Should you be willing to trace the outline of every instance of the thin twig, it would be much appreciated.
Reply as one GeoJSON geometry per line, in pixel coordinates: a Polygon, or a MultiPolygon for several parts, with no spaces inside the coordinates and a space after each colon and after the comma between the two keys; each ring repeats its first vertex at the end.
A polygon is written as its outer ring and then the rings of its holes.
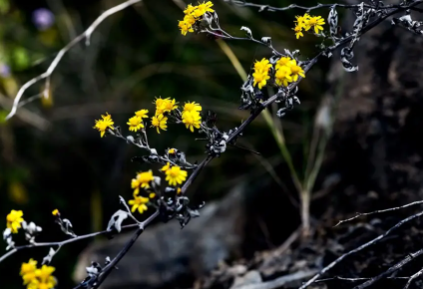
{"type": "Polygon", "coordinates": [[[358,213],[353,217],[343,220],[339,221],[334,227],[338,226],[344,223],[352,221],[360,217],[364,216],[368,216],[376,214],[380,214],[382,213],[395,211],[417,205],[423,204],[423,200],[419,201],[416,201],[402,206],[390,208],[382,210],[378,210],[370,212],[362,213],[358,213]]]}
{"type": "MultiPolygon", "coordinates": [[[[390,234],[391,232],[405,224],[423,215],[423,211],[408,217],[402,220],[388,230],[384,233],[362,245],[342,255],[325,267],[317,274],[312,278],[300,287],[299,289],[304,289],[313,283],[324,274],[341,262],[347,257],[363,250],[370,246],[375,244],[390,234]]],[[[357,289],[359,288],[354,288],[357,289]]]]}
{"type": "Polygon", "coordinates": [[[388,270],[371,279],[360,285],[353,288],[354,289],[362,289],[368,287],[386,276],[390,275],[391,274],[404,266],[413,260],[418,256],[422,255],[423,253],[423,249],[421,249],[413,253],[410,253],[407,257],[388,269],[388,270]]]}
{"type": "Polygon", "coordinates": [[[12,108],[6,119],[7,120],[14,116],[19,106],[20,101],[25,91],[33,85],[38,82],[44,79],[48,79],[52,74],[63,57],[66,53],[78,43],[84,39],[86,40],[86,45],[89,45],[90,41],[90,37],[97,27],[107,18],[112,15],[133,5],[142,1],[143,0],[129,0],[107,10],[100,15],[83,33],[79,35],[71,41],[64,47],[60,50],[51,63],[46,71],[23,84],[19,90],[14,100],[12,108]]]}
{"type": "Polygon", "coordinates": [[[416,278],[420,277],[423,273],[423,269],[421,269],[421,270],[411,276],[408,281],[404,288],[404,289],[408,289],[411,284],[416,278]]]}

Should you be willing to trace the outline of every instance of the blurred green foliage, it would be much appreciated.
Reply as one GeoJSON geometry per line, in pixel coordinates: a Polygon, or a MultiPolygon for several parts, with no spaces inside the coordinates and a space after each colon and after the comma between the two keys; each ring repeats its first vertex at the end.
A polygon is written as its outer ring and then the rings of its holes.
{"type": "MultiPolygon", "coordinates": [[[[113,212],[119,208],[118,196],[131,197],[130,181],[136,171],[152,167],[129,161],[140,152],[119,140],[111,137],[101,138],[92,127],[96,118],[107,110],[126,133],[126,120],[139,108],[153,109],[154,96],[173,96],[180,102],[188,100],[200,102],[204,108],[218,113],[218,125],[223,131],[232,128],[248,116],[248,112],[237,110],[241,83],[238,75],[225,55],[213,39],[202,35],[180,36],[176,22],[184,16],[176,1],[160,0],[146,1],[110,17],[99,26],[93,35],[89,46],[78,45],[66,55],[53,74],[48,99],[37,99],[21,108],[17,116],[5,123],[4,118],[20,85],[45,71],[59,49],[89,26],[99,13],[122,2],[117,0],[96,0],[76,1],[66,0],[30,1],[16,1],[0,0],[0,66],[0,216],[4,217],[12,209],[22,209],[26,220],[33,221],[44,229],[38,241],[54,241],[66,238],[53,222],[51,211],[57,207],[63,216],[71,220],[78,235],[104,228],[113,212]],[[33,20],[34,10],[44,7],[52,11],[56,20],[50,28],[39,31],[33,20]]],[[[208,200],[220,197],[237,182],[247,182],[252,193],[269,194],[269,198],[277,196],[295,216],[297,211],[289,202],[286,193],[293,190],[291,179],[274,140],[263,119],[257,119],[239,143],[263,153],[258,157],[244,150],[232,148],[222,157],[214,161],[200,176],[189,190],[195,200],[208,200]],[[282,187],[269,175],[263,164],[269,164],[283,183],[282,187]]],[[[231,6],[219,1],[214,1],[223,28],[233,34],[241,35],[240,26],[249,26],[256,37],[271,36],[276,49],[300,49],[304,58],[311,57],[317,50],[318,39],[309,36],[296,42],[292,29],[295,12],[273,13],[231,6]]],[[[285,118],[283,124],[288,145],[299,168],[304,163],[304,149],[308,143],[315,109],[322,92],[327,63],[322,63],[320,67],[313,70],[301,84],[299,96],[304,104],[285,118]]],[[[170,125],[167,132],[157,135],[153,129],[149,130],[150,144],[161,151],[169,147],[175,147],[186,152],[190,161],[200,161],[204,154],[204,143],[193,141],[198,135],[191,133],[181,126],[170,125]]],[[[20,264],[31,257],[41,261],[48,249],[36,249],[22,252],[0,264],[1,275],[0,288],[23,288],[19,275],[20,264]]],[[[53,261],[61,289],[72,286],[71,276],[76,257],[91,240],[64,247],[53,261]]],[[[268,49],[246,42],[227,42],[248,73],[255,59],[270,56],[268,49]]],[[[281,242],[298,223],[292,222],[284,231],[272,236],[274,242],[281,242]]],[[[25,93],[25,99],[44,90],[44,82],[39,82],[25,93]]],[[[283,7],[292,3],[287,1],[267,0],[262,3],[283,7]]],[[[258,247],[266,248],[267,242],[263,236],[258,236],[258,247]]],[[[5,221],[0,223],[1,231],[5,226],[5,221]]],[[[315,4],[305,0],[303,4],[315,4]]]]}

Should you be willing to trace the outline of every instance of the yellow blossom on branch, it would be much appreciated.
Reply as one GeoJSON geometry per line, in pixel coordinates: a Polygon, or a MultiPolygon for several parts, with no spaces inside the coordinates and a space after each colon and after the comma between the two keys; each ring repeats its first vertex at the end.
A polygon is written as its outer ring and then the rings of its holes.
{"type": "Polygon", "coordinates": [[[31,258],[28,262],[29,263],[22,263],[21,268],[20,275],[22,276],[23,280],[23,284],[26,285],[30,283],[36,279],[36,275],[35,272],[37,268],[37,261],[36,261],[31,258]]]}
{"type": "Polygon", "coordinates": [[[158,114],[160,115],[156,115],[151,118],[151,124],[153,128],[154,126],[159,134],[160,134],[160,129],[166,131],[167,129],[167,120],[169,119],[162,114],[158,114]]]}
{"type": "Polygon", "coordinates": [[[150,188],[150,182],[151,182],[155,179],[151,170],[148,170],[150,171],[137,173],[137,174],[136,178],[132,179],[131,184],[131,188],[134,189],[134,195],[138,195],[139,192],[139,188],[142,188],[146,189],[150,188]]]}
{"type": "Polygon", "coordinates": [[[199,103],[193,102],[186,102],[184,106],[183,111],[184,112],[188,111],[189,112],[198,112],[202,111],[202,107],[199,103]]]}
{"type": "Polygon", "coordinates": [[[41,268],[36,270],[35,274],[38,280],[37,284],[39,289],[50,289],[55,287],[57,283],[57,280],[52,276],[51,275],[55,270],[56,269],[52,266],[43,265],[41,268]]]}
{"type": "Polygon", "coordinates": [[[267,84],[267,80],[270,79],[269,73],[269,69],[270,69],[272,65],[271,66],[270,61],[264,58],[260,61],[256,61],[254,65],[254,69],[255,71],[253,74],[254,82],[254,86],[258,85],[259,89],[260,89],[267,84]]]}
{"type": "Polygon", "coordinates": [[[132,213],[136,211],[137,209],[140,214],[141,214],[149,208],[146,205],[147,202],[148,204],[149,198],[144,197],[140,196],[134,196],[134,198],[133,200],[129,200],[128,203],[131,207],[132,205],[131,211],[132,213]]]}
{"type": "Polygon", "coordinates": [[[58,216],[60,213],[58,209],[56,209],[52,211],[52,215],[54,216],[58,216]]]}
{"type": "Polygon", "coordinates": [[[7,216],[6,218],[7,222],[7,228],[9,228],[13,234],[17,233],[19,228],[21,228],[21,223],[25,220],[21,217],[23,217],[23,213],[21,210],[17,211],[15,210],[11,210],[11,211],[7,216]]]}
{"type": "Polygon", "coordinates": [[[196,6],[188,5],[186,9],[184,11],[185,16],[182,22],[180,20],[178,25],[181,31],[181,34],[185,36],[188,32],[194,32],[193,26],[197,21],[201,20],[201,18],[205,13],[209,12],[211,13],[215,11],[211,8],[214,4],[210,1],[208,1],[203,3],[196,6]]]}
{"type": "Polygon", "coordinates": [[[127,123],[130,131],[134,131],[135,132],[145,127],[142,121],[141,117],[135,115],[129,119],[127,123]]]}
{"type": "Polygon", "coordinates": [[[194,132],[194,128],[199,129],[201,124],[201,117],[199,113],[195,111],[184,111],[182,114],[182,124],[183,122],[188,130],[189,128],[191,132],[194,132]]]}
{"type": "Polygon", "coordinates": [[[142,109],[140,110],[136,112],[135,111],[135,115],[141,118],[148,118],[148,111],[149,113],[148,109],[142,109]]]}
{"type": "Polygon", "coordinates": [[[291,69],[287,66],[282,66],[276,71],[275,76],[275,81],[277,85],[282,86],[288,86],[288,83],[292,81],[291,73],[291,69]]]}
{"type": "Polygon", "coordinates": [[[305,74],[303,69],[302,68],[302,67],[297,64],[295,59],[293,59],[291,64],[290,67],[292,79],[292,81],[297,81],[299,76],[305,78],[305,74]]]}
{"type": "Polygon", "coordinates": [[[318,30],[323,30],[325,29],[321,26],[325,24],[325,23],[324,19],[320,16],[315,16],[317,17],[312,17],[307,21],[306,26],[306,30],[307,32],[310,28],[314,28],[314,32],[317,34],[319,34],[320,31],[318,30]]]}
{"type": "Polygon", "coordinates": [[[302,16],[296,16],[296,20],[294,21],[296,24],[295,28],[293,28],[294,32],[295,30],[296,38],[299,39],[299,37],[304,36],[302,32],[304,29],[304,31],[308,31],[313,28],[316,35],[320,33],[320,31],[324,30],[323,26],[325,23],[324,19],[320,16],[312,16],[307,13],[306,13],[302,16]]]}
{"type": "Polygon", "coordinates": [[[113,130],[115,128],[113,127],[114,123],[112,119],[111,118],[111,114],[110,116],[107,112],[106,115],[101,115],[102,119],[98,120],[95,120],[95,126],[92,128],[96,129],[101,133],[101,137],[103,137],[105,133],[108,128],[113,130]]]}
{"type": "Polygon", "coordinates": [[[183,170],[178,166],[173,166],[171,167],[165,171],[166,177],[166,181],[168,181],[169,185],[172,186],[176,186],[181,184],[186,180],[187,176],[187,171],[183,170]]]}

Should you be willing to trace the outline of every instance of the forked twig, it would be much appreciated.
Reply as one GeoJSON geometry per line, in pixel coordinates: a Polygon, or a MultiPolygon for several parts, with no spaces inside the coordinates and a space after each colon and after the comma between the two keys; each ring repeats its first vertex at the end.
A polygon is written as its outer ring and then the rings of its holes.
{"type": "MultiPolygon", "coordinates": [[[[91,36],[95,29],[107,18],[112,15],[133,5],[142,1],[143,0],[128,0],[122,3],[107,10],[100,15],[86,30],[71,41],[64,47],[60,50],[51,63],[48,68],[45,72],[33,78],[22,85],[17,94],[14,100],[12,108],[5,120],[7,120],[14,116],[19,106],[20,101],[25,91],[33,85],[38,82],[44,79],[47,79],[46,88],[48,88],[49,78],[52,74],[63,57],[71,48],[84,39],[86,39],[86,45],[89,45],[91,36]]],[[[46,90],[45,88],[44,94],[46,90]]]]}
{"type": "Polygon", "coordinates": [[[382,213],[395,211],[413,206],[421,204],[423,204],[423,200],[419,201],[417,201],[401,206],[390,208],[382,210],[378,210],[370,212],[362,213],[358,213],[353,217],[343,220],[339,221],[334,227],[338,226],[344,223],[352,221],[360,217],[364,216],[368,216],[382,213]]]}

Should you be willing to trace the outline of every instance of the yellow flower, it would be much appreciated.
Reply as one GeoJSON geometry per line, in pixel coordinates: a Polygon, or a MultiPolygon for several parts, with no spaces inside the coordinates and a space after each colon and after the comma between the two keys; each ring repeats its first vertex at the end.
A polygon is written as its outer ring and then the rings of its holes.
{"type": "Polygon", "coordinates": [[[312,17],[307,13],[305,13],[304,16],[296,16],[296,19],[298,20],[293,21],[298,23],[298,25],[306,25],[307,21],[312,17]]]}
{"type": "Polygon", "coordinates": [[[23,213],[20,209],[19,211],[14,210],[10,210],[12,211],[8,214],[6,218],[7,222],[7,228],[9,228],[10,229],[12,233],[17,233],[19,228],[21,228],[21,222],[23,222],[25,220],[21,217],[23,217],[23,213]]]}
{"type": "Polygon", "coordinates": [[[292,81],[296,81],[298,80],[298,76],[305,78],[305,74],[303,69],[298,65],[297,64],[295,59],[293,59],[291,63],[290,69],[291,71],[292,81]]]}
{"type": "Polygon", "coordinates": [[[199,113],[195,111],[189,112],[191,111],[186,111],[182,113],[182,124],[183,122],[188,130],[189,128],[191,132],[194,132],[194,128],[200,129],[201,119],[201,117],[199,113]]]}
{"type": "Polygon", "coordinates": [[[154,127],[157,129],[157,133],[160,133],[160,129],[166,131],[167,129],[167,120],[169,119],[162,114],[160,114],[152,117],[151,120],[152,127],[154,127]]]}
{"type": "Polygon", "coordinates": [[[59,209],[54,209],[56,210],[53,210],[52,214],[53,216],[57,216],[61,213],[57,210],[59,209]]]}
{"type": "Polygon", "coordinates": [[[127,123],[130,131],[134,131],[135,132],[145,127],[142,121],[141,117],[137,116],[134,116],[130,118],[127,123]]]}
{"type": "Polygon", "coordinates": [[[36,270],[35,273],[39,281],[38,286],[39,289],[49,289],[54,288],[57,283],[56,279],[52,276],[51,275],[55,270],[55,268],[51,266],[43,265],[41,268],[36,270]]]}
{"type": "Polygon", "coordinates": [[[135,196],[133,200],[129,200],[128,203],[128,204],[132,206],[131,211],[134,212],[138,209],[138,212],[141,214],[149,208],[146,205],[147,202],[148,204],[149,199],[145,197],[139,196],[135,196]]]}
{"type": "Polygon", "coordinates": [[[202,108],[200,104],[195,102],[186,102],[183,109],[184,112],[188,111],[191,112],[198,112],[202,111],[202,108]]]}
{"type": "Polygon", "coordinates": [[[267,84],[267,80],[271,78],[270,77],[267,72],[258,71],[253,73],[254,83],[253,85],[255,86],[258,84],[259,89],[260,89],[267,84]]]}
{"type": "Polygon", "coordinates": [[[163,113],[166,112],[170,112],[178,108],[177,104],[178,104],[175,99],[165,99],[165,100],[162,105],[161,110],[162,108],[163,113]]]}
{"type": "Polygon", "coordinates": [[[152,199],[156,196],[156,194],[152,192],[150,193],[149,194],[149,198],[152,199]]]}
{"type": "Polygon", "coordinates": [[[185,36],[188,32],[194,32],[193,27],[192,29],[192,24],[188,23],[185,21],[179,21],[179,25],[178,23],[179,29],[180,27],[181,34],[185,36]]]}
{"type": "Polygon", "coordinates": [[[167,164],[160,169],[160,170],[165,172],[170,169],[170,164],[168,161],[167,164]]]}
{"type": "Polygon", "coordinates": [[[160,97],[155,100],[156,110],[156,116],[162,114],[163,114],[166,112],[170,112],[176,109],[177,109],[177,104],[175,99],[173,99],[167,98],[163,99],[160,97]]]}
{"type": "Polygon", "coordinates": [[[28,263],[22,263],[21,268],[20,275],[22,276],[24,283],[22,284],[26,285],[30,283],[37,278],[35,272],[37,268],[37,261],[36,261],[31,258],[28,263]]]}
{"type": "Polygon", "coordinates": [[[171,168],[165,171],[166,177],[166,181],[168,181],[169,185],[172,186],[180,185],[181,184],[186,180],[187,176],[187,171],[183,170],[178,166],[172,166],[171,168]]]}
{"type": "Polygon", "coordinates": [[[314,27],[314,32],[317,34],[319,34],[319,30],[324,30],[322,26],[322,25],[326,24],[325,23],[324,19],[320,16],[315,16],[317,17],[312,17],[307,21],[306,26],[306,30],[307,32],[310,28],[314,27]]]}
{"type": "Polygon", "coordinates": [[[173,148],[169,149],[168,150],[168,154],[175,154],[175,149],[173,148]]]}
{"type": "Polygon", "coordinates": [[[272,65],[271,66],[270,61],[264,58],[260,61],[256,61],[254,67],[255,72],[261,71],[259,72],[265,72],[267,73],[269,69],[270,69],[272,65]]]}
{"type": "Polygon", "coordinates": [[[198,18],[199,17],[203,16],[206,12],[213,12],[215,11],[211,8],[213,5],[214,4],[210,1],[206,2],[204,2],[196,7],[198,9],[193,10],[192,15],[198,18]]]}
{"type": "Polygon", "coordinates": [[[190,3],[185,10],[183,12],[187,15],[193,14],[192,13],[196,8],[197,10],[197,6],[192,6],[190,3]]]}
{"type": "Polygon", "coordinates": [[[300,39],[299,38],[304,36],[303,31],[302,33],[302,29],[305,27],[303,26],[299,24],[300,25],[298,25],[294,28],[292,29],[295,31],[296,39],[300,39]]]}
{"type": "Polygon", "coordinates": [[[114,123],[110,116],[107,112],[106,115],[101,115],[102,119],[100,120],[95,120],[95,125],[93,128],[98,130],[101,134],[101,137],[103,137],[107,129],[109,128],[113,130],[115,128],[113,127],[114,123]]]}
{"type": "Polygon", "coordinates": [[[291,73],[291,69],[287,66],[282,66],[276,71],[275,76],[276,84],[280,86],[282,85],[284,86],[288,86],[288,83],[293,81],[292,80],[291,73]]]}
{"type": "Polygon", "coordinates": [[[135,115],[141,118],[148,118],[148,111],[149,113],[148,109],[142,109],[140,110],[136,112],[135,111],[135,115]]]}
{"type": "Polygon", "coordinates": [[[177,188],[177,194],[180,194],[181,192],[181,188],[177,188]]]}
{"type": "Polygon", "coordinates": [[[194,16],[190,15],[185,15],[184,19],[182,20],[186,23],[191,26],[196,22],[196,18],[194,16]]]}
{"type": "Polygon", "coordinates": [[[276,63],[275,68],[277,71],[280,67],[287,66],[289,67],[291,64],[292,59],[289,57],[281,57],[276,63]]]}
{"type": "Polygon", "coordinates": [[[134,189],[134,195],[137,195],[140,187],[146,189],[150,188],[150,182],[154,180],[154,178],[153,174],[151,170],[148,170],[150,171],[137,173],[137,175],[135,179],[132,179],[131,184],[131,188],[134,189]]]}

